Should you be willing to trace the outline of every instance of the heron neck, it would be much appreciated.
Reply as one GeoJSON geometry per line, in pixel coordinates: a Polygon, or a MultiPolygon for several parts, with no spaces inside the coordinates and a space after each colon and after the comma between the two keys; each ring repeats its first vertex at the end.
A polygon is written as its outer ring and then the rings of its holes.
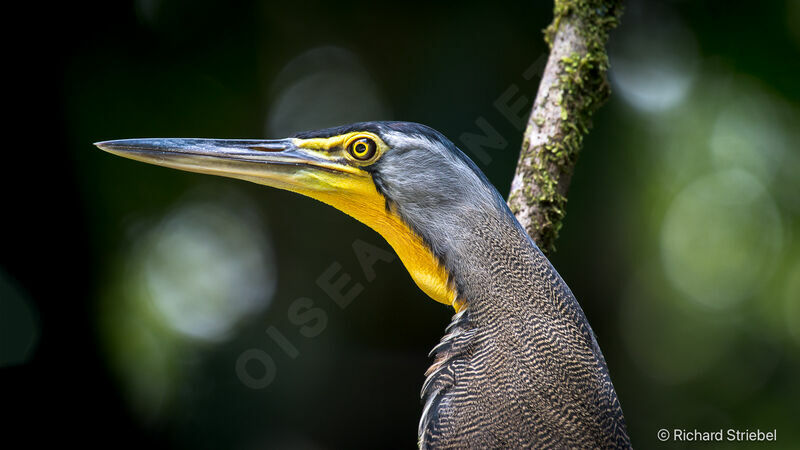
{"type": "Polygon", "coordinates": [[[463,233],[453,241],[445,256],[446,266],[457,291],[459,299],[472,311],[471,316],[486,310],[496,310],[500,305],[508,312],[532,306],[526,300],[531,294],[544,288],[542,283],[536,281],[542,277],[551,278],[560,278],[545,257],[509,212],[507,216],[502,214],[487,214],[477,217],[467,217],[463,219],[463,233]]]}

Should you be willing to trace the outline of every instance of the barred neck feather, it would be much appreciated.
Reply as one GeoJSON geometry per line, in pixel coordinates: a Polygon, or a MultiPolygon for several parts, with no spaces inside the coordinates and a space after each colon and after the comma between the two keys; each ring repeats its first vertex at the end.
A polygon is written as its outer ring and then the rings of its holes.
{"type": "Polygon", "coordinates": [[[551,447],[625,448],[630,446],[621,409],[602,354],[583,312],[568,287],[549,262],[519,226],[503,217],[489,215],[473,219],[462,236],[460,258],[448,264],[459,294],[466,302],[465,309],[455,315],[442,340],[431,352],[435,357],[422,390],[425,405],[418,432],[420,448],[551,447]]]}

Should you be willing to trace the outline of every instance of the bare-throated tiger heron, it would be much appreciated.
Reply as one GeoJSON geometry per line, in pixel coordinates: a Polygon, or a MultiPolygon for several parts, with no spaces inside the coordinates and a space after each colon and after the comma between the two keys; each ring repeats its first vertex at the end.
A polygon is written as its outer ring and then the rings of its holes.
{"type": "Polygon", "coordinates": [[[417,432],[421,448],[466,448],[533,447],[610,448],[630,446],[623,414],[597,340],[579,304],[564,281],[520,225],[500,195],[474,163],[444,136],[427,126],[403,122],[369,122],[297,134],[291,138],[275,140],[148,139],[115,140],[95,144],[102,149],[121,156],[163,166],[242,179],[303,194],[336,207],[379,232],[395,250],[418,286],[436,301],[454,306],[456,313],[440,343],[431,351],[435,358],[422,389],[424,408],[417,432]]]}

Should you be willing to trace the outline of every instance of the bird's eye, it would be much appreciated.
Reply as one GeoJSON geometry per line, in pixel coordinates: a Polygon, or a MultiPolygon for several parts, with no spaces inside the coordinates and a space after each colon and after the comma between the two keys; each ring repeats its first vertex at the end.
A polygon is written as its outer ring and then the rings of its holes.
{"type": "Polygon", "coordinates": [[[377,146],[374,140],[364,137],[353,141],[348,147],[348,151],[352,156],[358,160],[363,161],[369,160],[375,155],[377,146]]]}

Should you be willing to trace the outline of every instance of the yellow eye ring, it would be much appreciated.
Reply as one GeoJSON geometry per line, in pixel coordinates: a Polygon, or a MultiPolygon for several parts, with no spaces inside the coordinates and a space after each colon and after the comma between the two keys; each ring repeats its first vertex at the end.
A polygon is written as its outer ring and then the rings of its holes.
{"type": "Polygon", "coordinates": [[[377,145],[374,140],[367,137],[362,137],[351,142],[347,148],[348,153],[354,158],[360,161],[366,161],[374,157],[377,151],[377,145]]]}

